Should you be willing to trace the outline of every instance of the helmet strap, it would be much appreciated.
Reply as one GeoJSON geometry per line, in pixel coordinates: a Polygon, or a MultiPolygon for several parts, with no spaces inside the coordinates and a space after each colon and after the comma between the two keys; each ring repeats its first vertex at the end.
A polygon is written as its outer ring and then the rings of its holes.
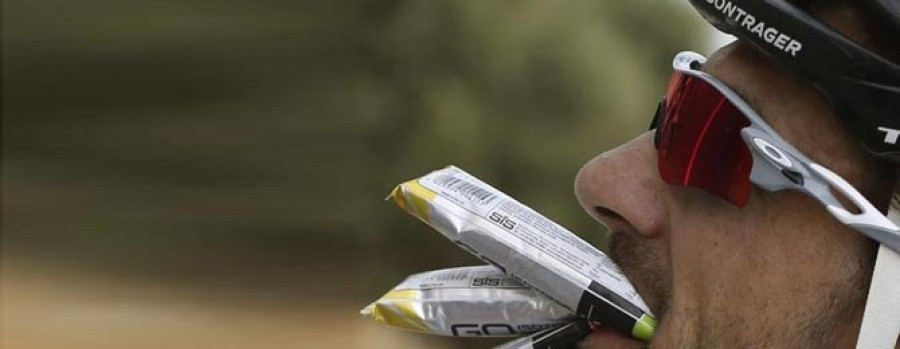
{"type": "MultiPolygon", "coordinates": [[[[862,323],[856,348],[871,349],[895,349],[900,337],[900,254],[881,244],[878,251],[862,323]]],[[[900,218],[900,211],[890,210],[887,217],[896,224],[900,218]]]]}

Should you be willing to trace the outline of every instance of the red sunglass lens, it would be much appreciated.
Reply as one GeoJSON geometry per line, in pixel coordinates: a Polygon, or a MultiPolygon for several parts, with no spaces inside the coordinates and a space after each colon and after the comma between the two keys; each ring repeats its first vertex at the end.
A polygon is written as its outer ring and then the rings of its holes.
{"type": "Polygon", "coordinates": [[[679,73],[675,73],[670,81],[661,118],[658,127],[658,167],[662,179],[669,184],[699,188],[721,197],[738,206],[743,206],[749,198],[751,190],[749,176],[752,165],[752,158],[740,135],[740,130],[749,125],[748,121],[738,109],[713,86],[701,79],[679,73]]]}

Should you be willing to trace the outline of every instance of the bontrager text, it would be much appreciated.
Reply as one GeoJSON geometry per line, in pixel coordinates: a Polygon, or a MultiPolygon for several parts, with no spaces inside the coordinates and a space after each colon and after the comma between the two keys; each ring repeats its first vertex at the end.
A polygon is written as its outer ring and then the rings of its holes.
{"type": "Polygon", "coordinates": [[[793,39],[776,28],[771,26],[767,26],[765,22],[760,20],[740,7],[727,0],[706,0],[706,2],[725,15],[736,24],[770,44],[779,49],[795,57],[801,51],[803,46],[801,42],[793,39]]]}

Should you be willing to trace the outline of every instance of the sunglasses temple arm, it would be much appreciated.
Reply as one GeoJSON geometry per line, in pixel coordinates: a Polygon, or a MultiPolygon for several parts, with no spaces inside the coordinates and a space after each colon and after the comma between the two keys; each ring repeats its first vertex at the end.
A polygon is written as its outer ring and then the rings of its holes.
{"type": "Polygon", "coordinates": [[[824,202],[826,208],[836,219],[884,245],[896,252],[900,253],[900,229],[876,208],[861,194],[842,178],[830,170],[812,162],[809,167],[818,176],[826,181],[831,187],[836,189],[853,203],[862,213],[856,214],[848,211],[840,205],[824,202]]]}

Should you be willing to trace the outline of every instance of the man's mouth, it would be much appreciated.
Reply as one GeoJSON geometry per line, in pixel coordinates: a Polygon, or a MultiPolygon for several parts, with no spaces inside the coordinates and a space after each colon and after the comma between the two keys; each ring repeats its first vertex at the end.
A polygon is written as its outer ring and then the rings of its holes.
{"type": "Polygon", "coordinates": [[[601,326],[594,328],[591,334],[580,343],[580,348],[614,349],[646,348],[646,344],[636,339],[632,338],[613,330],[601,326]]]}
{"type": "Polygon", "coordinates": [[[634,286],[636,291],[642,296],[657,320],[662,319],[668,307],[669,286],[665,280],[661,261],[659,256],[641,239],[634,234],[624,231],[611,231],[608,236],[609,242],[608,253],[611,259],[617,263],[634,286]]]}

